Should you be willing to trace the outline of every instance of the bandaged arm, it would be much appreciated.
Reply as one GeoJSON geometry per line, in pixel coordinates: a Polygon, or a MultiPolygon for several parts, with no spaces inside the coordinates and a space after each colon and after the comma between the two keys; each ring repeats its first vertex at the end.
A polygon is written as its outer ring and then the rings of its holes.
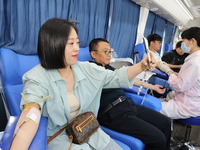
{"type": "Polygon", "coordinates": [[[13,141],[12,141],[10,150],[27,150],[29,147],[37,131],[39,124],[41,116],[40,106],[38,104],[34,104],[33,107],[29,107],[31,108],[26,109],[26,111],[22,111],[21,115],[16,126],[13,138],[13,141]]]}

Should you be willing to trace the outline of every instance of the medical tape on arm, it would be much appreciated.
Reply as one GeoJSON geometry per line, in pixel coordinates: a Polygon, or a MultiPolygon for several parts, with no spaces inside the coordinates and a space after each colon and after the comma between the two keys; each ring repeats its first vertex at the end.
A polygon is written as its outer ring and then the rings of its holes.
{"type": "Polygon", "coordinates": [[[25,116],[28,118],[29,118],[35,122],[35,123],[39,124],[40,119],[41,115],[41,111],[38,109],[34,107],[30,108],[30,109],[27,115],[25,116]]]}

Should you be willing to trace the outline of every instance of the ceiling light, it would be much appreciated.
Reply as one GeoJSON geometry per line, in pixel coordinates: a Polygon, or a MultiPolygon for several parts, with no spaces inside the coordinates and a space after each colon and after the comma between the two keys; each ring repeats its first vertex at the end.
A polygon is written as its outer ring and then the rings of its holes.
{"type": "Polygon", "coordinates": [[[157,11],[159,9],[156,7],[152,8],[151,7],[150,11],[157,11]]]}
{"type": "Polygon", "coordinates": [[[193,16],[185,6],[182,2],[181,0],[176,0],[176,1],[178,4],[184,11],[189,17],[192,21],[194,18],[193,16]]]}
{"type": "Polygon", "coordinates": [[[164,12],[162,13],[155,13],[158,15],[167,15],[169,13],[164,12]]]}
{"type": "Polygon", "coordinates": [[[145,1],[143,2],[136,2],[136,4],[141,5],[146,5],[153,2],[149,1],[145,1]]]}

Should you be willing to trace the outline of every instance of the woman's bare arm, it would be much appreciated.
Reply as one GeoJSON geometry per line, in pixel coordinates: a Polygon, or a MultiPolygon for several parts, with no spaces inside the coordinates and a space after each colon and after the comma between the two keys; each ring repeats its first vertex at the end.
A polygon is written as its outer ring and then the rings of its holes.
{"type": "Polygon", "coordinates": [[[22,111],[21,115],[16,126],[15,131],[13,138],[13,141],[12,141],[10,150],[28,150],[29,147],[37,131],[39,124],[41,116],[41,113],[40,108],[38,104],[33,105],[35,106],[31,105],[33,107],[28,108],[26,111],[22,111]]]}

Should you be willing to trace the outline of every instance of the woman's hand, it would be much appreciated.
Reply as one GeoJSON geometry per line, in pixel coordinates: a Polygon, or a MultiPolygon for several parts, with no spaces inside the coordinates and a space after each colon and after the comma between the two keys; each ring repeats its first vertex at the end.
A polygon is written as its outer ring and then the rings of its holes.
{"type": "Polygon", "coordinates": [[[142,69],[143,67],[145,71],[146,70],[150,71],[154,70],[154,69],[156,65],[156,58],[155,60],[154,56],[152,52],[150,52],[150,56],[151,60],[148,60],[148,57],[146,57],[141,61],[142,69]]]}

